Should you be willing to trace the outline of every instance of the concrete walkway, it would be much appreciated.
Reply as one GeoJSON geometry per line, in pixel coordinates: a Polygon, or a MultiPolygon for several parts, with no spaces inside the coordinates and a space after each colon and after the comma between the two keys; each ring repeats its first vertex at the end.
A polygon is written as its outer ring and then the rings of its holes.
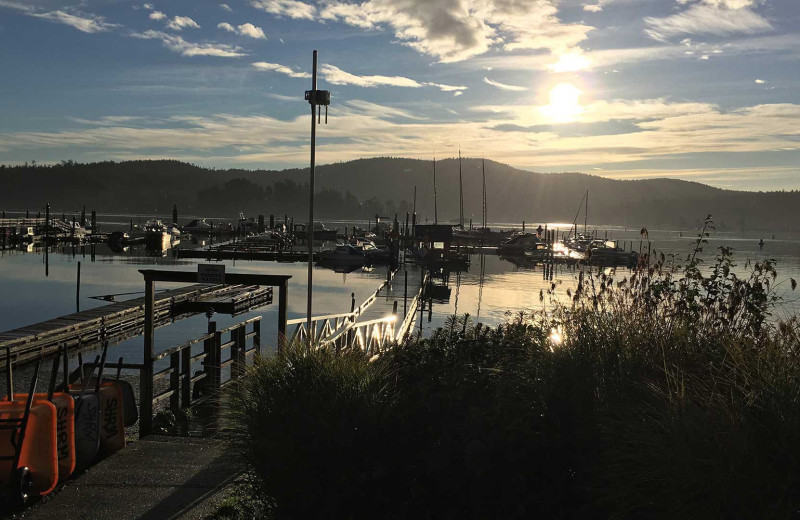
{"type": "Polygon", "coordinates": [[[22,518],[34,520],[157,519],[201,519],[214,512],[217,503],[222,499],[219,492],[242,472],[242,465],[237,462],[236,453],[223,440],[180,437],[151,436],[130,445],[91,468],[85,473],[70,481],[53,496],[23,512],[22,518]]]}

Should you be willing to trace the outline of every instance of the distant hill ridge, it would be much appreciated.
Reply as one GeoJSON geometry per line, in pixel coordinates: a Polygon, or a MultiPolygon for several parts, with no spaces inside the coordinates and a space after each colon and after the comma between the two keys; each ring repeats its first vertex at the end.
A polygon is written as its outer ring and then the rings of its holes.
{"type": "MultiPolygon", "coordinates": [[[[193,213],[214,216],[231,216],[231,211],[282,215],[287,212],[302,220],[306,208],[308,169],[264,170],[212,169],[172,160],[81,163],[66,162],[53,166],[0,166],[0,209],[36,209],[48,202],[58,211],[73,211],[82,205],[102,211],[168,213],[176,203],[183,214],[193,213]]],[[[748,192],[719,189],[696,182],[672,179],[618,180],[574,172],[546,174],[521,170],[488,159],[485,164],[489,221],[499,222],[572,222],[587,188],[589,192],[589,222],[608,224],[692,228],[707,214],[713,215],[719,229],[799,230],[800,191],[748,192]]],[[[433,162],[406,158],[380,157],[317,166],[317,182],[322,217],[365,218],[377,212],[400,212],[402,219],[413,204],[414,185],[417,189],[416,209],[421,219],[433,220],[433,162]]],[[[459,215],[458,159],[444,159],[436,162],[437,200],[439,221],[455,221],[459,215]]],[[[465,158],[461,163],[464,191],[465,218],[481,221],[481,159],[465,158]]]]}

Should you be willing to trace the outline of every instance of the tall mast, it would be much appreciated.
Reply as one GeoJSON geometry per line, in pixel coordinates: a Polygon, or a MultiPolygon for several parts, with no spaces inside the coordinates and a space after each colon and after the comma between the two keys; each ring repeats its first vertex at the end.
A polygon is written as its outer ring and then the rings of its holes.
{"type": "Polygon", "coordinates": [[[438,212],[437,202],[436,179],[436,171],[435,167],[436,163],[435,156],[433,162],[433,173],[434,195],[434,218],[435,224],[438,224],[438,212]]]}
{"type": "Polygon", "coordinates": [[[482,159],[482,166],[483,188],[483,225],[484,231],[487,226],[487,195],[486,190],[485,167],[485,160],[482,159]]]}
{"type": "Polygon", "coordinates": [[[413,214],[416,214],[416,202],[417,188],[415,184],[414,188],[413,203],[413,214]]]}
{"type": "Polygon", "coordinates": [[[460,205],[459,224],[461,229],[464,230],[464,212],[463,189],[462,168],[460,148],[459,149],[459,177],[460,199],[460,205]]]}
{"type": "Polygon", "coordinates": [[[587,232],[588,212],[589,189],[586,190],[585,201],[586,199],[585,206],[585,213],[584,230],[584,234],[588,233],[587,232]]]}

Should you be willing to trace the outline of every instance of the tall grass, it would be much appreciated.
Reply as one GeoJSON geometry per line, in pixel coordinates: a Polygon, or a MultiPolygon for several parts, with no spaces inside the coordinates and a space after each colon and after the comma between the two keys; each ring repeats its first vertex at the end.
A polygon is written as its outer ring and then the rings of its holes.
{"type": "Polygon", "coordinates": [[[697,253],[706,239],[702,234],[683,267],[666,266],[659,258],[619,283],[600,271],[583,276],[567,301],[558,301],[554,289],[540,296],[552,300],[549,313],[521,314],[493,329],[473,323],[468,316],[456,317],[428,338],[416,338],[371,363],[356,351],[340,355],[298,344],[261,359],[234,392],[233,401],[241,446],[257,482],[256,494],[274,518],[790,518],[800,516],[800,326],[796,317],[779,323],[769,319],[775,294],[775,269],[770,262],[753,265],[745,279],[733,274],[731,250],[721,249],[713,267],[702,270],[697,253]]]}

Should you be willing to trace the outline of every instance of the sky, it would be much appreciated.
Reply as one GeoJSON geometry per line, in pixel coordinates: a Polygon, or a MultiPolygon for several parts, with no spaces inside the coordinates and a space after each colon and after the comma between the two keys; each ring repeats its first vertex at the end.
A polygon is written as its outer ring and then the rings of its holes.
{"type": "Polygon", "coordinates": [[[310,110],[303,93],[311,88],[312,50],[319,50],[318,88],[332,91],[327,123],[317,130],[317,164],[380,156],[424,158],[484,157],[536,172],[578,171],[620,179],[673,177],[739,190],[800,189],[800,0],[228,0],[224,3],[213,0],[0,0],[0,164],[171,158],[217,168],[276,169],[309,164],[310,110]]]}

